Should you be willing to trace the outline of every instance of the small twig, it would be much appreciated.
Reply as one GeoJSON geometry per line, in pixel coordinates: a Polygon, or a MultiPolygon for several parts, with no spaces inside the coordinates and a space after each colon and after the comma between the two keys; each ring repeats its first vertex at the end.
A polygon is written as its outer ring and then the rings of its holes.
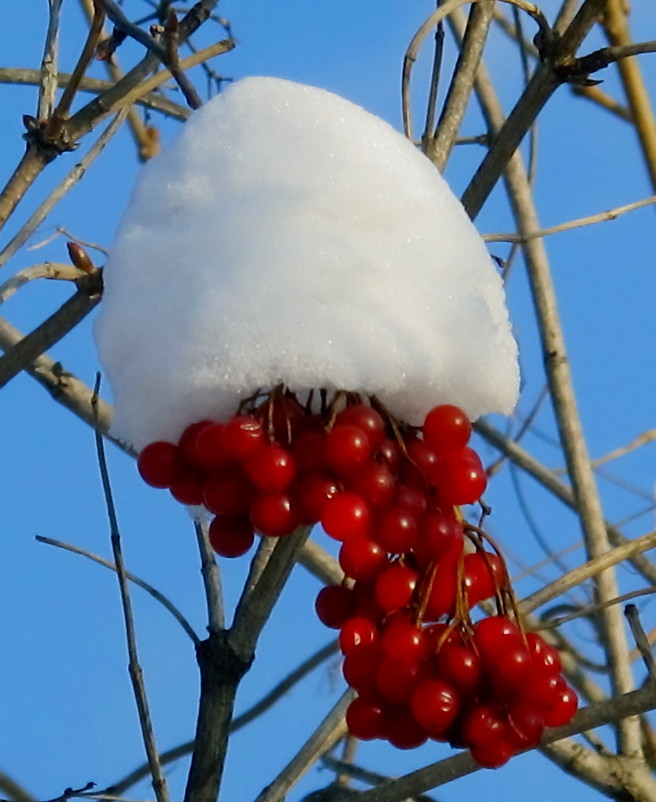
{"type": "Polygon", "coordinates": [[[31,266],[20,271],[3,283],[0,287],[0,306],[26,284],[33,280],[43,278],[56,280],[75,281],[81,278],[84,274],[82,271],[72,265],[62,263],[50,262],[46,262],[31,266]]]}
{"type": "Polygon", "coordinates": [[[616,547],[592,559],[563,575],[559,577],[553,582],[522,600],[519,604],[520,612],[524,614],[540,607],[568,591],[582,582],[635,555],[656,547],[656,532],[652,532],[632,540],[628,541],[625,545],[616,547]]]}
{"type": "Polygon", "coordinates": [[[93,274],[77,280],[78,291],[53,314],[0,358],[0,388],[29,365],[39,356],[63,337],[91,312],[100,300],[100,293],[98,287],[99,275],[93,274]]]}
{"type": "MultiPolygon", "coordinates": [[[[120,535],[106,461],[102,436],[96,428],[95,439],[102,484],[110,526],[111,542],[119,585],[126,635],[129,663],[129,671],[138,712],[141,730],[145,748],[149,763],[153,786],[158,802],[170,802],[166,781],[163,774],[156,745],[142,673],[137,654],[136,637],[127,577],[123,559],[120,535]]],[[[91,403],[95,406],[100,384],[100,374],[98,374],[91,403]]]]}
{"type": "Polygon", "coordinates": [[[624,612],[641,655],[649,673],[652,682],[656,682],[656,664],[649,641],[640,621],[638,611],[635,605],[631,604],[626,606],[624,612]]]}
{"type": "Polygon", "coordinates": [[[583,617],[589,617],[603,609],[610,606],[619,604],[632,599],[655,594],[656,588],[646,588],[633,591],[597,604],[592,604],[581,608],[575,609],[572,613],[554,618],[549,616],[544,619],[544,623],[537,628],[540,630],[557,628],[573,620],[583,617]]]}
{"type": "Polygon", "coordinates": [[[491,234],[483,235],[483,239],[487,242],[509,242],[523,244],[532,240],[539,239],[555,234],[590,225],[614,220],[625,213],[656,204],[656,194],[647,198],[603,212],[566,222],[558,225],[532,232],[528,232],[524,234],[510,233],[491,234]]]}
{"type": "MultiPolygon", "coordinates": [[[[153,586],[126,570],[125,575],[127,579],[143,589],[160,603],[177,620],[194,644],[198,643],[199,639],[189,622],[172,602],[153,586]]],[[[81,555],[115,572],[117,571],[116,565],[110,561],[77,546],[44,536],[37,535],[34,539],[39,542],[81,555]]]]}
{"type": "Polygon", "coordinates": [[[94,10],[94,15],[85,44],[69,81],[66,86],[58,104],[52,115],[53,124],[57,125],[61,121],[67,118],[80,81],[93,58],[102,30],[105,14],[97,4],[94,10]]]}
{"type": "Polygon", "coordinates": [[[85,155],[39,206],[26,222],[0,253],[0,268],[19,250],[42,223],[55,206],[80,180],[85,174],[88,168],[102,152],[106,145],[117,132],[126,117],[127,109],[123,109],[114,118],[85,155]]]}
{"type": "Polygon", "coordinates": [[[629,123],[634,123],[633,116],[630,110],[602,90],[597,86],[586,86],[572,85],[571,90],[573,94],[591,101],[606,110],[611,112],[621,119],[629,123]]]}
{"type": "Polygon", "coordinates": [[[426,152],[438,169],[443,171],[453,147],[457,141],[457,137],[473,87],[476,73],[487,37],[495,2],[479,2],[472,6],[459,50],[459,55],[455,70],[443,107],[435,134],[429,143],[426,152]]]}
{"type": "MultiPolygon", "coordinates": [[[[477,2],[480,0],[447,0],[444,4],[439,6],[426,20],[421,26],[411,41],[404,58],[402,78],[402,97],[404,132],[409,139],[413,139],[410,109],[410,81],[412,68],[422,44],[432,29],[451,13],[455,9],[463,5],[477,2]]],[[[540,10],[533,4],[524,0],[501,0],[517,6],[531,15],[538,24],[541,31],[546,35],[550,30],[546,19],[540,10]]]]}
{"type": "Polygon", "coordinates": [[[228,636],[232,649],[243,659],[248,660],[252,659],[256,642],[293,567],[304,542],[308,537],[311,527],[302,525],[291,535],[278,539],[266,563],[252,585],[243,593],[236,610],[233,624],[228,636]]]}
{"type": "Polygon", "coordinates": [[[194,521],[194,525],[201,559],[201,571],[205,592],[208,615],[208,632],[217,633],[225,628],[225,617],[220,572],[210,545],[206,528],[200,521],[194,521]]]}
{"type": "MultiPolygon", "coordinates": [[[[183,121],[189,118],[191,111],[186,107],[155,93],[150,93],[134,101],[140,106],[157,111],[175,119],[183,121]]],[[[39,83],[40,73],[36,70],[24,68],[10,68],[0,67],[0,84],[35,85],[39,83]]],[[[92,77],[85,77],[79,82],[78,91],[88,93],[101,94],[114,86],[115,82],[92,77]]],[[[65,86],[71,81],[71,73],[61,73],[57,75],[59,86],[65,86]]]]}
{"type": "MultiPolygon", "coordinates": [[[[232,720],[229,729],[230,734],[237,732],[267,711],[284,696],[299,682],[328,658],[337,652],[337,645],[335,641],[320,649],[304,661],[286,677],[282,680],[263,697],[249,708],[232,720]]],[[[121,793],[129,788],[148,774],[149,764],[145,763],[133,771],[125,777],[105,790],[108,792],[121,793]]],[[[160,755],[161,764],[165,765],[188,755],[193,751],[195,741],[191,740],[165,752],[160,755]]]]}
{"type": "Polygon", "coordinates": [[[58,40],[61,8],[62,0],[49,0],[49,21],[39,77],[39,95],[37,109],[37,118],[41,120],[47,119],[51,116],[54,105],[58,84],[57,64],[58,58],[58,40]]]}
{"type": "MultiPolygon", "coordinates": [[[[329,754],[325,754],[320,761],[328,768],[334,771],[349,775],[353,779],[375,786],[388,781],[393,778],[388,776],[382,775],[356,765],[340,760],[329,754]]],[[[433,797],[422,794],[408,798],[406,802],[435,802],[433,797]]]]}
{"type": "Polygon", "coordinates": [[[281,802],[286,796],[289,790],[311,766],[339,740],[347,731],[344,715],[349,704],[354,697],[354,692],[349,688],[315,730],[295,756],[272,782],[258,796],[254,802],[281,802]]]}

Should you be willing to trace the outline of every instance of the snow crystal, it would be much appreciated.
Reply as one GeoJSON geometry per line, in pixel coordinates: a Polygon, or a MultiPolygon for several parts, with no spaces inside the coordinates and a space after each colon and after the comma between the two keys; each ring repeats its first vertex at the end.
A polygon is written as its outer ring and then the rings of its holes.
{"type": "Polygon", "coordinates": [[[140,448],[154,439],[176,439],[187,424],[206,418],[223,419],[234,413],[240,399],[282,381],[296,392],[311,387],[341,388],[375,394],[398,416],[417,424],[436,403],[456,403],[473,419],[486,412],[510,413],[518,392],[517,348],[510,330],[501,281],[483,243],[460,204],[430,161],[389,124],[330,92],[274,78],[249,78],[239,81],[194,114],[175,141],[143,169],[105,269],[105,298],[95,330],[99,351],[116,398],[112,434],[140,448]]]}

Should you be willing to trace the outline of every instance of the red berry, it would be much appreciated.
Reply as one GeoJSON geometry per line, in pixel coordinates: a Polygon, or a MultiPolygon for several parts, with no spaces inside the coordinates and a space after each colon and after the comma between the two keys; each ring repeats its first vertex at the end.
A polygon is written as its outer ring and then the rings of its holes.
{"type": "Polygon", "coordinates": [[[243,516],[237,517],[228,517],[216,516],[210,524],[209,529],[209,540],[212,547],[217,554],[224,557],[237,557],[246,553],[252,546],[254,539],[253,527],[247,517],[243,516]]]}
{"type": "Polygon", "coordinates": [[[243,463],[245,473],[256,488],[263,491],[278,491],[286,489],[291,483],[295,475],[295,463],[291,453],[275,442],[262,445],[243,463]]]}
{"type": "Polygon", "coordinates": [[[391,617],[384,629],[381,640],[381,649],[386,656],[404,655],[418,662],[422,661],[427,657],[429,649],[429,642],[425,635],[424,630],[405,617],[391,617]]]}
{"type": "Polygon", "coordinates": [[[348,685],[355,690],[362,696],[367,698],[378,697],[376,682],[376,673],[381,660],[380,650],[375,646],[367,646],[360,649],[354,650],[345,657],[342,668],[343,675],[348,685]]]}
{"type": "Polygon", "coordinates": [[[227,452],[223,443],[224,425],[219,423],[212,423],[199,429],[190,447],[195,464],[204,470],[211,471],[225,469],[233,463],[233,459],[227,452]]]}
{"type": "Polygon", "coordinates": [[[484,600],[494,597],[497,590],[501,588],[506,580],[505,566],[500,556],[495,553],[486,553],[476,552],[464,556],[463,570],[468,604],[470,608],[484,600]]]}
{"type": "Polygon", "coordinates": [[[401,452],[397,443],[389,438],[385,438],[377,450],[377,456],[391,471],[394,475],[398,471],[401,459],[401,452]]]}
{"type": "Polygon", "coordinates": [[[460,735],[464,743],[475,749],[484,749],[491,746],[505,738],[505,718],[499,709],[488,704],[482,703],[476,703],[466,712],[459,726],[460,735]]]}
{"type": "Polygon", "coordinates": [[[413,691],[411,699],[411,708],[415,720],[432,735],[442,735],[447,731],[456,718],[460,704],[457,692],[449,684],[437,679],[426,679],[418,684],[413,691]]]}
{"type": "Polygon", "coordinates": [[[235,459],[242,461],[250,457],[261,447],[266,443],[265,434],[261,422],[251,415],[236,415],[226,422],[223,429],[222,443],[226,454],[235,459]]]}
{"type": "Polygon", "coordinates": [[[353,591],[342,585],[328,585],[320,590],[315,601],[315,609],[320,620],[325,626],[335,629],[340,629],[355,612],[356,599],[353,591]]]}
{"type": "Polygon", "coordinates": [[[507,740],[501,739],[480,748],[472,747],[471,752],[472,757],[482,768],[496,769],[507,763],[510,758],[517,752],[507,740]]]}
{"type": "Polygon", "coordinates": [[[146,446],[141,452],[137,461],[137,468],[144,481],[151,486],[158,488],[169,488],[174,481],[179,477],[181,470],[178,447],[171,443],[163,441],[156,441],[146,446]]]}
{"type": "Polygon", "coordinates": [[[346,721],[350,734],[362,740],[369,740],[383,737],[386,730],[386,721],[385,708],[378,700],[357,698],[350,703],[346,713],[346,721]]]}
{"type": "Polygon", "coordinates": [[[481,620],[474,625],[474,645],[483,658],[494,658],[500,648],[503,648],[506,642],[511,643],[522,644],[520,631],[514,623],[504,616],[492,616],[481,620]]]}
{"type": "Polygon", "coordinates": [[[508,708],[507,715],[506,735],[509,742],[518,750],[524,750],[534,748],[540,743],[544,729],[544,722],[543,717],[539,711],[529,705],[519,702],[515,702],[508,708]]]}
{"type": "Polygon", "coordinates": [[[322,430],[314,429],[310,429],[299,434],[298,438],[292,443],[292,453],[296,462],[299,475],[303,475],[313,472],[325,472],[326,467],[325,456],[325,447],[326,433],[322,430]]]}
{"type": "Polygon", "coordinates": [[[379,637],[378,627],[369,619],[361,616],[357,616],[347,620],[341,629],[339,640],[340,649],[344,655],[348,654],[358,648],[365,646],[372,646],[377,644],[379,637]]]}
{"type": "Polygon", "coordinates": [[[185,429],[181,436],[178,444],[180,453],[184,462],[190,466],[197,469],[204,469],[203,465],[199,463],[196,448],[196,439],[199,433],[208,426],[212,425],[212,421],[204,420],[192,424],[185,429]]]}
{"type": "Polygon", "coordinates": [[[403,477],[406,482],[416,487],[422,488],[429,484],[435,484],[441,475],[442,463],[435,452],[424,442],[414,438],[406,444],[407,458],[403,463],[403,477]]]}
{"type": "Polygon", "coordinates": [[[562,693],[567,686],[560,673],[552,668],[534,663],[532,671],[517,690],[519,698],[524,702],[534,707],[543,714],[558,704],[562,693]]]}
{"type": "Polygon", "coordinates": [[[293,506],[290,496],[282,490],[265,493],[258,493],[254,496],[250,509],[250,518],[256,530],[265,536],[282,537],[290,534],[299,524],[299,516],[293,506]]]}
{"type": "Polygon", "coordinates": [[[372,508],[380,508],[391,504],[395,497],[396,487],[394,476],[385,463],[369,462],[359,472],[349,479],[347,485],[349,490],[360,496],[372,508]]]}
{"type": "Polygon", "coordinates": [[[371,445],[367,434],[357,427],[350,425],[337,425],[326,435],[325,452],[326,462],[338,475],[344,477],[355,474],[365,466],[371,457],[372,451],[371,445]]]}
{"type": "Polygon", "coordinates": [[[340,491],[340,485],[332,478],[324,474],[313,473],[303,477],[294,487],[294,496],[302,512],[311,523],[319,522],[325,503],[338,495],[340,491]]]}
{"type": "Polygon", "coordinates": [[[461,553],[464,543],[462,523],[453,516],[439,511],[427,513],[420,522],[415,549],[417,557],[422,563],[435,562],[439,560],[450,550],[452,554],[461,553]]]}
{"type": "Polygon", "coordinates": [[[404,655],[397,656],[387,656],[381,661],[376,673],[376,686],[380,694],[384,699],[396,704],[404,704],[409,700],[423,673],[420,665],[414,658],[404,655]]]}
{"type": "Polygon", "coordinates": [[[372,533],[376,541],[387,551],[392,554],[401,554],[409,551],[414,547],[418,529],[416,520],[410,512],[405,508],[394,505],[382,510],[375,520],[372,533]]]}
{"type": "Polygon", "coordinates": [[[542,637],[537,633],[533,632],[528,632],[526,636],[527,645],[530,653],[536,665],[542,665],[557,672],[562,671],[562,664],[558,650],[553,646],[546,643],[542,637]]]}
{"type": "Polygon", "coordinates": [[[472,429],[470,421],[462,410],[452,405],[441,405],[433,408],[426,416],[423,427],[423,434],[425,442],[435,451],[441,455],[451,451],[463,448],[469,440],[472,429]]]}
{"type": "Polygon", "coordinates": [[[339,554],[339,563],[346,575],[356,580],[371,580],[378,576],[387,563],[387,554],[377,544],[363,536],[351,538],[342,544],[339,554]]]}
{"type": "Polygon", "coordinates": [[[203,503],[210,512],[217,515],[236,516],[248,512],[253,495],[253,488],[244,473],[234,465],[232,468],[210,474],[205,480],[203,488],[203,503]]]}
{"type": "Polygon", "coordinates": [[[428,734],[425,729],[418,724],[411,712],[406,706],[401,708],[393,708],[389,710],[387,715],[386,738],[392,745],[399,749],[413,749],[418,747],[425,743],[428,738],[428,734]]]}
{"type": "Polygon", "coordinates": [[[355,537],[362,537],[368,532],[370,525],[370,514],[368,506],[360,497],[352,493],[341,493],[333,497],[322,507],[321,518],[321,523],[326,533],[335,539],[345,541],[355,537]]]}
{"type": "Polygon", "coordinates": [[[568,723],[572,718],[576,712],[578,705],[578,701],[575,691],[565,684],[564,689],[560,692],[557,704],[543,713],[544,722],[546,726],[553,727],[561,726],[568,723]]]}
{"type": "Polygon", "coordinates": [[[456,642],[447,642],[442,645],[434,659],[437,676],[463,694],[470,695],[482,684],[482,670],[480,658],[471,648],[456,642]]]}
{"type": "Polygon", "coordinates": [[[460,451],[450,453],[444,461],[443,468],[438,487],[440,498],[455,506],[474,503],[481,497],[487,487],[487,475],[478,455],[471,449],[465,448],[460,451]]]}
{"type": "Polygon", "coordinates": [[[529,678],[533,669],[533,663],[527,650],[522,643],[517,643],[510,639],[506,639],[502,642],[494,655],[488,654],[484,656],[483,665],[494,690],[503,697],[510,697],[515,695],[517,691],[529,678]]]}
{"type": "Polygon", "coordinates": [[[377,604],[383,612],[392,612],[407,606],[410,602],[418,580],[418,573],[410,568],[397,563],[384,570],[377,578],[375,591],[377,604]]]}
{"type": "Polygon", "coordinates": [[[385,438],[385,424],[383,419],[379,413],[369,406],[364,404],[357,404],[345,408],[337,415],[335,425],[338,426],[350,425],[356,427],[365,433],[369,440],[372,450],[376,450],[380,448],[385,438]]]}
{"type": "Polygon", "coordinates": [[[407,509],[415,518],[419,522],[427,510],[427,498],[425,493],[421,490],[411,485],[404,483],[397,483],[395,502],[397,506],[407,509]]]}
{"type": "Polygon", "coordinates": [[[203,504],[203,490],[204,480],[201,474],[194,472],[188,472],[177,479],[171,484],[170,491],[172,496],[181,503],[187,505],[197,506],[203,504]]]}
{"type": "Polygon", "coordinates": [[[301,425],[305,417],[305,411],[303,407],[293,394],[289,394],[282,396],[276,396],[266,400],[259,405],[255,411],[255,416],[261,423],[265,431],[270,432],[278,443],[288,445],[292,442],[294,435],[301,425]]]}

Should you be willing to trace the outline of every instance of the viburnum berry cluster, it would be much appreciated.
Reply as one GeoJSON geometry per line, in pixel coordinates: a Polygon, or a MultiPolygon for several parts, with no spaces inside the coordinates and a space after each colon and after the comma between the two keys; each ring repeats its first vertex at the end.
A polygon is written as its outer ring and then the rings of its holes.
{"type": "Polygon", "coordinates": [[[169,489],[174,498],[187,505],[203,505],[213,516],[209,529],[210,544],[220,556],[237,557],[250,549],[256,535],[285,537],[301,525],[321,524],[327,534],[341,543],[338,560],[346,576],[344,583],[323,588],[316,599],[317,615],[326,626],[339,630],[345,680],[359,694],[346,711],[349,732],[362,739],[384,738],[399,748],[413,748],[431,739],[469,748],[481,767],[499,767],[516,752],[538,745],[544,728],[569,722],[577,707],[576,693],[562,680],[559,653],[535,633],[525,633],[517,615],[504,560],[483,530],[464,521],[458,507],[479,501],[488,481],[478,454],[468,446],[472,428],[464,411],[452,405],[439,405],[430,410],[420,428],[396,420],[373,398],[366,404],[359,395],[338,392],[329,404],[322,390],[319,412],[314,411],[312,392],[303,406],[294,394],[280,387],[245,402],[228,422],[199,421],[186,428],[177,444],[161,441],[145,446],[138,459],[139,472],[149,485],[169,489]],[[497,614],[472,623],[469,609],[490,598],[496,601],[497,614]]]}

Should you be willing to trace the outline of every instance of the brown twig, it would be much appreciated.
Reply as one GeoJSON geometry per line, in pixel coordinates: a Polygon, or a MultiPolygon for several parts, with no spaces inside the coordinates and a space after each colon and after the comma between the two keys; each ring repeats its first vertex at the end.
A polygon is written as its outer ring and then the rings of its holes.
{"type": "Polygon", "coordinates": [[[282,802],[290,789],[321,756],[331,749],[338,740],[344,736],[347,730],[344,716],[347,708],[354,696],[354,692],[348,689],[319,725],[294,757],[271,783],[259,794],[254,802],[282,802]]]}
{"type": "Polygon", "coordinates": [[[44,48],[44,52],[39,73],[39,95],[37,107],[37,118],[43,120],[47,119],[51,116],[54,105],[58,84],[57,66],[58,56],[58,39],[60,19],[60,13],[62,0],[49,0],[49,21],[44,48]]]}
{"type": "Polygon", "coordinates": [[[85,276],[77,281],[78,291],[53,314],[0,358],[0,388],[63,337],[90,313],[100,300],[99,271],[90,276],[85,276]]]}
{"type": "MultiPolygon", "coordinates": [[[[194,644],[198,643],[199,639],[189,622],[173,603],[163,594],[154,587],[137,576],[126,571],[124,577],[144,590],[161,604],[178,622],[194,644]]],[[[38,542],[53,546],[85,557],[117,573],[117,568],[115,564],[80,547],[58,540],[38,535],[34,537],[38,542]]]]}
{"type": "Polygon", "coordinates": [[[632,604],[626,606],[624,612],[631,629],[633,635],[638,649],[642,657],[652,682],[656,682],[656,662],[649,641],[640,621],[639,614],[636,606],[632,604]]]}
{"type": "Polygon", "coordinates": [[[114,118],[80,161],[56,187],[38,207],[0,253],[0,268],[23,246],[42,223],[55,206],[82,178],[89,167],[102,152],[107,144],[117,132],[126,117],[127,109],[122,109],[114,118]]]}
{"type": "MultiPolygon", "coordinates": [[[[111,543],[119,585],[129,660],[128,670],[132,683],[144,745],[149,763],[153,787],[158,802],[170,802],[166,780],[163,774],[156,745],[143,678],[143,673],[138,660],[134,623],[126,571],[123,559],[121,540],[106,461],[102,436],[96,428],[95,439],[100,473],[110,527],[111,543]]],[[[98,376],[92,399],[92,408],[98,396],[100,376],[98,376]]]]}

